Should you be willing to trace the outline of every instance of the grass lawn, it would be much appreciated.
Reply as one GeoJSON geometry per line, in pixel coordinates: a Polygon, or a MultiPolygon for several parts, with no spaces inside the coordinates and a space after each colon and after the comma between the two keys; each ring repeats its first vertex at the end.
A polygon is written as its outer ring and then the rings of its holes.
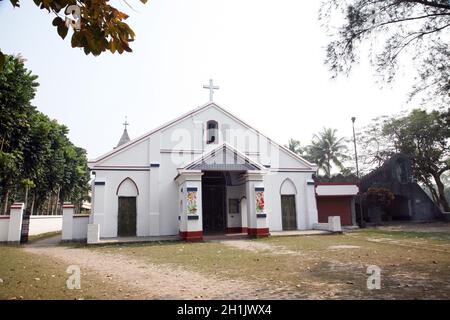
{"type": "Polygon", "coordinates": [[[120,298],[120,293],[111,284],[101,280],[95,275],[86,273],[82,271],[81,280],[81,290],[70,290],[66,288],[66,281],[69,276],[66,272],[68,266],[58,261],[42,256],[27,253],[19,247],[15,246],[0,246],[0,300],[13,299],[107,299],[120,298]]]}
{"type": "Polygon", "coordinates": [[[398,231],[383,231],[374,228],[340,235],[323,235],[292,237],[275,237],[239,242],[239,249],[235,245],[218,242],[110,245],[99,247],[91,247],[91,250],[113,253],[118,252],[140,258],[152,263],[182,266],[190,270],[217,276],[224,279],[235,279],[251,281],[277,289],[277,293],[285,297],[341,298],[424,299],[450,298],[450,241],[448,235],[398,231]],[[367,290],[367,267],[371,265],[376,265],[381,268],[381,290],[367,290]]]}

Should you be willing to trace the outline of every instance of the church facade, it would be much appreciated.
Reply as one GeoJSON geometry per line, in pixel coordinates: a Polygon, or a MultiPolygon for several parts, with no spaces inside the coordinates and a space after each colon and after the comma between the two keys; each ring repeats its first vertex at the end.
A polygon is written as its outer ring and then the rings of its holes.
{"type": "Polygon", "coordinates": [[[89,222],[100,226],[100,237],[151,236],[178,235],[185,240],[199,240],[206,234],[227,233],[245,233],[251,236],[267,236],[271,231],[311,229],[318,219],[314,182],[311,177],[317,170],[316,166],[288,150],[215,103],[210,102],[185,114],[142,136],[130,141],[126,129],[118,146],[110,152],[88,163],[94,178],[92,185],[92,213],[89,222]]]}

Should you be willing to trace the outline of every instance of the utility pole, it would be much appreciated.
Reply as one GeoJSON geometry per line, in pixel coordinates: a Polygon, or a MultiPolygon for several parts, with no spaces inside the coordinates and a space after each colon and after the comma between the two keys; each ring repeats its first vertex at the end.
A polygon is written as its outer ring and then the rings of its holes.
{"type": "MultiPolygon", "coordinates": [[[[358,185],[360,181],[359,172],[358,160],[357,151],[356,138],[355,131],[354,122],[355,124],[356,117],[352,117],[351,119],[352,123],[353,135],[354,148],[355,156],[356,170],[356,174],[358,183],[358,185]]],[[[360,214],[360,227],[363,228],[365,227],[365,222],[364,224],[363,216],[362,199],[360,193],[359,195],[359,199],[358,199],[360,214]]]]}

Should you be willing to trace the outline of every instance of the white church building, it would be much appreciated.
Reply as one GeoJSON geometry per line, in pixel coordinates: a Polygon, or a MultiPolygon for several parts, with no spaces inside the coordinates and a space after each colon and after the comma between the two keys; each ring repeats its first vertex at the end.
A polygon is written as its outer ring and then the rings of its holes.
{"type": "Polygon", "coordinates": [[[207,234],[230,233],[245,233],[252,237],[267,236],[271,231],[312,229],[318,221],[314,182],[312,176],[318,168],[276,142],[215,103],[211,101],[133,140],[129,139],[126,127],[118,146],[109,152],[88,163],[94,178],[92,185],[92,211],[89,223],[99,225],[100,237],[140,237],[177,235],[186,240],[201,240],[207,234]]]}

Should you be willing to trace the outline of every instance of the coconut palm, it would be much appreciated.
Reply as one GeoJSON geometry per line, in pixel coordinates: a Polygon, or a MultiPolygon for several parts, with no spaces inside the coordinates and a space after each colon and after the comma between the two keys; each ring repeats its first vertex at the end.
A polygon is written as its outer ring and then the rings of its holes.
{"type": "Polygon", "coordinates": [[[312,142],[307,151],[310,159],[318,165],[319,169],[324,171],[326,177],[331,177],[331,170],[333,165],[337,166],[340,170],[344,170],[343,161],[349,158],[345,153],[348,149],[344,143],[344,138],[338,138],[336,134],[337,130],[330,128],[324,128],[320,133],[313,136],[312,142]]]}
{"type": "Polygon", "coordinates": [[[296,140],[291,138],[288,142],[288,145],[285,146],[291,151],[299,155],[302,155],[303,153],[303,149],[299,140],[296,140]]]}

